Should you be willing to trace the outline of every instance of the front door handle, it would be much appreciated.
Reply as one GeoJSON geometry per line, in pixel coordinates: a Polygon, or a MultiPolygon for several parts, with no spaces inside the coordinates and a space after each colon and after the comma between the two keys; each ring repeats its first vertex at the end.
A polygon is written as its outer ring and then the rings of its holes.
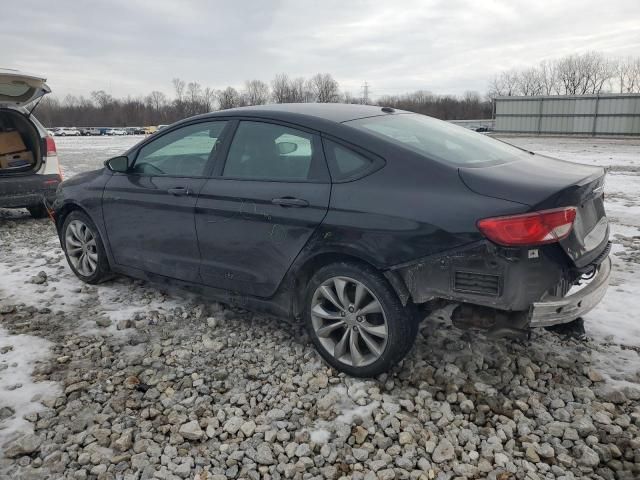
{"type": "Polygon", "coordinates": [[[276,198],[272,199],[272,204],[279,205],[285,207],[297,207],[299,208],[304,207],[308,207],[309,205],[308,201],[302,199],[291,197],[284,197],[280,198],[276,198]]]}
{"type": "Polygon", "coordinates": [[[169,194],[177,196],[186,196],[191,194],[190,190],[186,187],[175,187],[173,188],[169,188],[167,191],[169,194]]]}

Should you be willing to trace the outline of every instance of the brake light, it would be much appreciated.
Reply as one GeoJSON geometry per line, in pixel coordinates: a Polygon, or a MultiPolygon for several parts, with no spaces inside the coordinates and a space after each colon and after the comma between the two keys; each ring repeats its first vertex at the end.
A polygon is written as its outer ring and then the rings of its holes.
{"type": "Polygon", "coordinates": [[[57,151],[55,141],[53,137],[49,135],[49,136],[46,137],[46,156],[52,156],[57,155],[57,151]]]}
{"type": "Polygon", "coordinates": [[[538,245],[556,242],[567,237],[571,231],[576,215],[576,207],[566,207],[553,209],[518,215],[489,218],[478,221],[476,226],[487,238],[496,243],[505,246],[511,246],[538,245]]]}

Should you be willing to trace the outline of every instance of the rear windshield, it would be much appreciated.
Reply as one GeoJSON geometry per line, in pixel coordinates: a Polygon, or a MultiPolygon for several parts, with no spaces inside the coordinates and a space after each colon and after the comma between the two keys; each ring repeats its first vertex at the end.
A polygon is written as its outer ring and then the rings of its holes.
{"type": "Polygon", "coordinates": [[[477,166],[489,164],[493,165],[512,161],[526,153],[522,150],[479,133],[439,120],[427,116],[416,114],[394,114],[353,120],[344,123],[410,149],[429,158],[461,166],[477,166]]]}

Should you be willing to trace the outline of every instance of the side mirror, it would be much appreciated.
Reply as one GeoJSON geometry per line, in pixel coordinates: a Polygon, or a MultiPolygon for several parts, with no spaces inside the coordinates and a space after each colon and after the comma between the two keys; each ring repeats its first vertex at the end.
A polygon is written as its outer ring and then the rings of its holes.
{"type": "Polygon", "coordinates": [[[110,170],[114,172],[125,173],[129,170],[129,158],[126,156],[118,156],[105,161],[104,165],[110,170]]]}
{"type": "Polygon", "coordinates": [[[291,142],[282,142],[277,144],[277,149],[278,147],[279,154],[284,155],[292,153],[296,151],[298,147],[299,146],[295,143],[291,142]]]}

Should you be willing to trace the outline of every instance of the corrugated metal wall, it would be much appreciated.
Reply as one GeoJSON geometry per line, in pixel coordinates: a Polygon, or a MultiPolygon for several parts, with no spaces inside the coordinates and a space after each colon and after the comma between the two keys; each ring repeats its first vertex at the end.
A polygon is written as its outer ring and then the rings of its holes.
{"type": "Polygon", "coordinates": [[[512,133],[598,135],[640,135],[640,94],[607,94],[603,95],[508,97],[496,97],[495,102],[495,130],[499,132],[512,133]]]}

